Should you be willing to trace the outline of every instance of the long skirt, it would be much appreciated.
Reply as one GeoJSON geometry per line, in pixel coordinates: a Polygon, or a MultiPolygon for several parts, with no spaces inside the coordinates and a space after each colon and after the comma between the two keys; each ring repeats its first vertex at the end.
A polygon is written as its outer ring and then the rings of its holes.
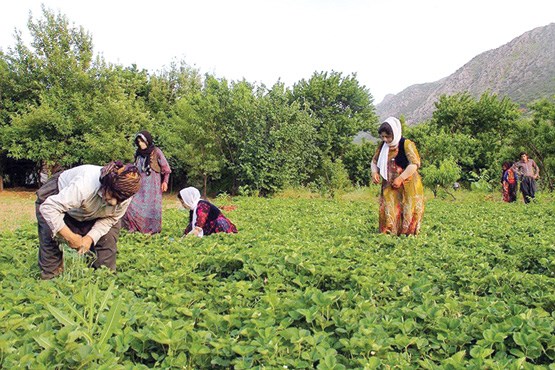
{"type": "Polygon", "coordinates": [[[223,232],[224,233],[238,233],[236,226],[227,218],[221,213],[215,220],[208,222],[203,229],[204,235],[210,235],[210,234],[223,232]]]}
{"type": "Polygon", "coordinates": [[[515,182],[511,183],[507,181],[503,181],[503,201],[508,202],[515,202],[517,198],[517,183],[515,182]]]}
{"type": "Polygon", "coordinates": [[[153,170],[150,176],[147,176],[146,173],[141,173],[141,185],[140,189],[134,196],[125,214],[122,218],[122,227],[131,232],[139,232],[147,234],[152,234],[161,232],[162,224],[162,204],[161,175],[153,170]]]}
{"type": "Polygon", "coordinates": [[[407,179],[400,188],[394,189],[387,180],[382,182],[382,188],[380,200],[379,221],[379,228],[381,233],[397,235],[417,235],[420,229],[422,219],[424,212],[424,195],[422,182],[419,174],[415,173],[411,178],[407,179]]]}

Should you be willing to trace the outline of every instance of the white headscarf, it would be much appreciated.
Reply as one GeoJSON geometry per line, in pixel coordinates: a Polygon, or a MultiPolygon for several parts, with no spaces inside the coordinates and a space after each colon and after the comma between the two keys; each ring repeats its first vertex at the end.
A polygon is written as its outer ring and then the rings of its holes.
{"type": "Polygon", "coordinates": [[[388,157],[390,148],[395,148],[398,144],[401,138],[402,130],[400,121],[394,117],[389,117],[383,122],[389,124],[392,130],[393,134],[393,138],[392,142],[388,144],[384,142],[384,144],[381,149],[377,162],[377,166],[379,170],[380,175],[386,180],[388,180],[388,157]]]}
{"type": "MultiPolygon", "coordinates": [[[[196,211],[197,205],[201,198],[199,190],[194,187],[189,187],[182,189],[179,193],[183,201],[192,211],[192,228],[191,232],[193,231],[196,225],[197,216],[196,211]]],[[[203,230],[198,234],[199,238],[203,236],[203,230]]]]}

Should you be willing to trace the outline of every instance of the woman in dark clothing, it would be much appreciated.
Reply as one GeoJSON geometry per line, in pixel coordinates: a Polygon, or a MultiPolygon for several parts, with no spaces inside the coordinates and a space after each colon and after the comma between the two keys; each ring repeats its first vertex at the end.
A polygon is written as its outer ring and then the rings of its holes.
{"type": "Polygon", "coordinates": [[[135,138],[135,144],[137,148],[135,155],[135,164],[139,169],[141,177],[141,187],[138,193],[134,196],[132,201],[128,208],[126,213],[122,219],[122,227],[131,232],[139,232],[147,234],[153,234],[161,232],[162,226],[162,193],[167,191],[169,178],[171,169],[162,151],[155,145],[151,134],[147,131],[140,131],[135,138]]]}
{"type": "Polygon", "coordinates": [[[184,235],[192,235],[200,237],[214,233],[222,232],[229,233],[237,233],[237,228],[231,221],[224,216],[218,207],[205,200],[201,199],[199,190],[193,187],[188,187],[180,191],[178,195],[183,207],[190,210],[189,223],[184,232],[184,235]]]}
{"type": "Polygon", "coordinates": [[[507,161],[503,163],[502,168],[503,171],[502,176],[503,198],[503,201],[508,202],[515,202],[517,198],[517,182],[518,178],[515,170],[512,168],[513,164],[507,161]]]}

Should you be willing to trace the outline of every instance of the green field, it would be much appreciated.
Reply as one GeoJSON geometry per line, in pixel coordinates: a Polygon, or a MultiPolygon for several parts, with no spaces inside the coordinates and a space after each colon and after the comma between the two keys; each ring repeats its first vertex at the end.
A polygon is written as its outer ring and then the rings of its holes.
{"type": "Polygon", "coordinates": [[[173,208],[164,210],[164,232],[153,237],[123,233],[119,242],[118,275],[87,269],[75,253],[66,253],[66,271],[62,277],[47,282],[38,280],[36,226],[30,222],[13,232],[7,230],[0,235],[0,368],[64,369],[202,368],[376,369],[399,368],[450,369],[555,369],[555,205],[551,196],[543,195],[532,205],[500,203],[500,195],[458,194],[458,200],[429,199],[421,233],[418,237],[394,237],[377,234],[377,201],[375,197],[345,197],[335,200],[316,198],[220,198],[213,201],[218,205],[236,204],[237,209],[226,213],[239,229],[238,235],[216,235],[199,239],[181,239],[181,231],[185,227],[186,213],[173,208]]]}

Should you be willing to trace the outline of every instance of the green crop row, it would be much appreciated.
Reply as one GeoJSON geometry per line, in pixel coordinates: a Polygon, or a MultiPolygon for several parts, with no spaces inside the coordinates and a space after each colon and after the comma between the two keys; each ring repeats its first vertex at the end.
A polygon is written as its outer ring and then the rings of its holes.
{"type": "Polygon", "coordinates": [[[426,368],[554,369],[555,350],[555,206],[547,198],[530,205],[507,204],[477,197],[456,201],[428,200],[422,233],[417,237],[391,237],[377,233],[377,203],[365,200],[271,199],[240,197],[232,200],[238,209],[227,213],[241,231],[235,235],[215,235],[203,238],[180,238],[187,214],[171,208],[164,212],[164,232],[154,236],[124,233],[120,239],[117,275],[88,269],[74,253],[66,253],[66,271],[62,277],[48,282],[38,281],[36,225],[26,225],[15,232],[2,234],[0,245],[0,368],[104,368],[108,369],[169,368],[306,368],[331,369],[426,368]]]}

